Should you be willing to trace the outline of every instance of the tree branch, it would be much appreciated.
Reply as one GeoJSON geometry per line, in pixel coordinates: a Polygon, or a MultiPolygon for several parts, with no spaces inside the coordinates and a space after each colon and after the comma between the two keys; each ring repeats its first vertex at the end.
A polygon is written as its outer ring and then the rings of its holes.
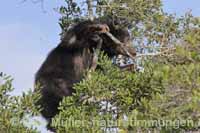
{"type": "Polygon", "coordinates": [[[93,11],[92,0],[87,0],[88,10],[89,19],[92,20],[94,19],[93,11]]]}
{"type": "Polygon", "coordinates": [[[117,45],[127,54],[130,58],[134,60],[135,58],[135,56],[131,55],[131,54],[128,50],[127,46],[123,43],[121,42],[109,32],[104,33],[117,45]]]}
{"type": "Polygon", "coordinates": [[[127,54],[131,59],[133,59],[141,57],[153,56],[157,56],[166,55],[166,53],[170,53],[168,52],[175,50],[175,48],[167,48],[167,50],[163,50],[162,52],[148,53],[142,54],[138,54],[135,56],[131,55],[131,53],[129,53],[127,46],[123,43],[121,42],[109,32],[106,32],[106,34],[110,39],[114,41],[114,43],[122,48],[127,54]]]}
{"type": "Polygon", "coordinates": [[[166,50],[164,50],[161,52],[149,53],[141,54],[137,54],[136,58],[142,57],[153,56],[170,56],[169,52],[174,50],[177,48],[170,48],[166,50]],[[167,53],[169,54],[166,54],[167,53]]]}

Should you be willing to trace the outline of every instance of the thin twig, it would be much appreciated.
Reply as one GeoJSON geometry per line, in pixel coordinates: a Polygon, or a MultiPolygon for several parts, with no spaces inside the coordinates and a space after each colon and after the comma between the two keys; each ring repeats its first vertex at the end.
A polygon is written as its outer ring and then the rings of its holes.
{"type": "Polygon", "coordinates": [[[161,52],[149,53],[142,54],[138,54],[137,53],[136,58],[142,57],[153,56],[159,56],[164,55],[168,52],[173,51],[171,50],[175,50],[175,48],[170,48],[172,49],[168,49],[161,52]]]}
{"type": "MultiPolygon", "coordinates": [[[[40,5],[43,13],[46,13],[47,12],[44,7],[44,0],[29,0],[31,2],[34,4],[36,4],[40,3],[42,5],[40,5]]],[[[23,0],[19,3],[22,4],[23,4],[28,1],[28,0],[23,0]]]]}

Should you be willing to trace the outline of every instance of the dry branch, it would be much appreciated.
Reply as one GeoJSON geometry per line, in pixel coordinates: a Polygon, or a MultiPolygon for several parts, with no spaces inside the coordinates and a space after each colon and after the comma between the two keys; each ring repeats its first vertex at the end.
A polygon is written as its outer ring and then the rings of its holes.
{"type": "Polygon", "coordinates": [[[110,39],[114,41],[114,43],[122,48],[127,54],[131,59],[139,58],[140,57],[155,56],[159,56],[166,55],[166,53],[170,53],[168,52],[175,50],[175,48],[167,48],[166,46],[167,50],[163,50],[162,52],[148,53],[142,54],[138,54],[135,56],[131,55],[131,53],[129,53],[127,46],[123,43],[121,42],[109,32],[106,32],[106,34],[110,39]]]}
{"type": "Polygon", "coordinates": [[[168,52],[175,50],[175,48],[169,48],[166,50],[161,51],[163,52],[148,53],[142,54],[137,54],[136,58],[143,57],[157,56],[168,56],[172,55],[168,52]]]}
{"type": "Polygon", "coordinates": [[[120,47],[130,58],[134,60],[135,59],[135,55],[130,55],[132,54],[128,51],[128,47],[126,46],[127,45],[121,42],[109,32],[104,33],[117,45],[120,46],[120,47]]]}

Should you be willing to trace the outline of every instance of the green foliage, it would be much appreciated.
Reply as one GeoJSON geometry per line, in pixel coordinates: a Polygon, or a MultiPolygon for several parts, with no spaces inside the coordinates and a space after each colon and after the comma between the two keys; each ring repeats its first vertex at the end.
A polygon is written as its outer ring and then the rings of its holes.
{"type": "Polygon", "coordinates": [[[67,6],[65,7],[66,6],[61,6],[59,10],[60,14],[64,15],[63,16],[60,20],[60,22],[59,23],[61,28],[64,29],[65,29],[65,27],[70,25],[75,19],[80,17],[81,16],[81,12],[80,8],[74,0],[66,0],[66,2],[67,6]]]}
{"type": "MultiPolygon", "coordinates": [[[[53,125],[60,131],[69,131],[73,130],[82,131],[82,130],[89,131],[101,131],[101,124],[97,124],[91,128],[91,121],[99,121],[108,120],[108,119],[113,121],[122,119],[124,115],[129,113],[133,109],[140,108],[142,98],[150,99],[157,93],[161,93],[164,89],[161,82],[164,82],[164,78],[162,76],[158,76],[159,71],[154,71],[152,70],[160,66],[154,65],[154,66],[148,63],[145,68],[149,68],[142,73],[139,72],[131,73],[125,71],[123,72],[119,70],[119,68],[113,66],[112,62],[107,57],[102,55],[98,64],[102,67],[102,71],[94,71],[89,73],[90,76],[78,84],[75,85],[76,93],[69,97],[65,97],[62,102],[60,106],[61,113],[54,119],[53,125]],[[69,120],[74,120],[87,121],[82,125],[78,125],[81,127],[73,127],[74,125],[70,125],[69,120]],[[66,123],[63,125],[60,123],[66,123]]],[[[104,126],[108,127],[107,125],[104,126]]]]}
{"type": "Polygon", "coordinates": [[[113,66],[106,56],[102,56],[98,64],[102,66],[102,71],[89,72],[90,78],[85,79],[80,83],[75,85],[76,92],[73,96],[64,98],[60,106],[61,113],[54,118],[53,126],[59,131],[75,131],[100,132],[107,131],[113,127],[121,129],[149,131],[151,129],[155,129],[164,132],[189,130],[190,129],[196,129],[199,125],[200,107],[199,109],[200,89],[200,65],[199,61],[187,64],[178,64],[174,65],[169,62],[166,64],[161,62],[157,63],[150,61],[145,63],[143,72],[135,72],[133,73],[120,71],[117,67],[113,66]],[[124,125],[120,125],[120,122],[125,123],[123,122],[129,121],[124,125]],[[140,122],[139,124],[133,123],[133,121],[140,122]],[[127,120],[123,117],[125,116],[129,119],[127,120]],[[113,122],[110,126],[108,122],[113,122]],[[160,121],[165,124],[159,123],[160,121]]]}
{"type": "MultiPolygon", "coordinates": [[[[114,66],[107,56],[100,54],[98,63],[101,67],[101,71],[98,70],[86,73],[84,79],[79,83],[74,86],[76,92],[71,96],[65,97],[61,103],[59,108],[60,112],[52,121],[52,126],[58,132],[124,132],[136,131],[141,132],[153,131],[164,132],[182,132],[200,129],[200,19],[193,17],[189,12],[179,18],[174,15],[164,13],[162,9],[162,2],[159,0],[95,0],[93,9],[96,18],[111,16],[127,20],[121,22],[121,26],[128,26],[133,38],[133,43],[138,52],[138,56],[135,61],[137,66],[142,67],[143,71],[136,72],[121,71],[118,67],[114,66]],[[151,56],[148,56],[149,52],[151,56]]],[[[11,79],[7,76],[1,76],[4,80],[2,85],[0,85],[0,109],[1,113],[0,120],[0,132],[36,132],[36,130],[27,127],[24,123],[27,119],[27,116],[31,116],[37,114],[38,108],[33,107],[33,101],[36,101],[39,96],[30,92],[21,96],[12,96],[8,94],[12,91],[11,79]]],[[[67,4],[59,9],[62,16],[59,23],[63,31],[67,29],[69,25],[88,18],[87,9],[87,3],[71,0],[65,0],[67,4]]]]}
{"type": "MultiPolygon", "coordinates": [[[[137,65],[143,68],[143,72],[133,72],[121,71],[105,56],[102,53],[98,62],[102,69],[100,72],[99,70],[86,73],[85,79],[75,85],[76,93],[69,97],[65,97],[60,104],[60,113],[53,120],[52,126],[59,132],[114,132],[112,131],[121,132],[135,131],[144,132],[150,131],[169,132],[180,132],[196,130],[200,127],[200,51],[200,19],[193,17],[190,13],[186,13],[185,16],[178,18],[174,15],[164,13],[162,9],[162,4],[160,0],[152,0],[148,1],[144,0],[98,0],[94,9],[96,17],[101,17],[112,16],[128,20],[129,29],[133,37],[133,43],[141,55],[136,58],[137,65]],[[152,56],[147,56],[150,52],[152,56]]],[[[126,26],[126,23],[121,24],[126,26]]]]}
{"type": "Polygon", "coordinates": [[[22,96],[13,96],[10,94],[13,90],[14,89],[12,86],[12,78],[2,73],[0,77],[1,82],[0,85],[0,115],[0,132],[3,133],[28,133],[26,132],[34,133],[38,131],[32,127],[31,123],[27,124],[29,121],[30,116],[33,116],[38,114],[38,108],[34,106],[33,102],[38,99],[39,95],[35,93],[34,95],[32,91],[27,92],[27,94],[23,93],[22,96]]]}
{"type": "Polygon", "coordinates": [[[54,118],[53,126],[59,131],[77,131],[81,132],[85,131],[90,132],[102,132],[114,130],[115,128],[132,130],[137,131],[139,130],[144,131],[148,131],[152,129],[155,129],[162,132],[169,132],[176,131],[176,132],[199,128],[200,110],[199,104],[200,102],[200,63],[196,62],[187,64],[178,64],[175,66],[169,62],[168,64],[149,62],[145,64],[143,72],[137,72],[133,73],[120,71],[118,68],[113,66],[111,62],[103,55],[99,63],[103,69],[103,71],[90,72],[90,77],[75,85],[76,92],[73,96],[64,98],[59,108],[62,112],[54,118]],[[126,115],[127,119],[124,118],[126,115]],[[137,122],[139,123],[132,123],[137,122]]]}
{"type": "Polygon", "coordinates": [[[166,70],[164,75],[162,75],[166,77],[164,87],[165,85],[165,92],[160,94],[158,92],[157,94],[153,96],[152,100],[142,99],[141,105],[142,109],[142,111],[137,110],[138,113],[136,118],[138,119],[151,120],[167,120],[173,122],[177,122],[175,123],[167,123],[169,124],[162,127],[161,126],[162,131],[168,131],[168,132],[176,130],[183,131],[183,129],[194,129],[199,128],[200,110],[199,106],[200,92],[200,64],[198,63],[199,64],[179,65],[175,66],[169,65],[164,66],[166,70]],[[185,124],[181,124],[182,121],[185,124]],[[181,123],[176,123],[179,122],[181,123]]]}

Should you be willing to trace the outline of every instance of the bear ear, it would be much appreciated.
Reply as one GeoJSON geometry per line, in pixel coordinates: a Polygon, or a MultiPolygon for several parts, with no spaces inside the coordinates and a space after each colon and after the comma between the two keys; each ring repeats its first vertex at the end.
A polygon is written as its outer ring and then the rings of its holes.
{"type": "Polygon", "coordinates": [[[75,33],[75,31],[74,33],[72,29],[69,29],[65,34],[61,41],[60,45],[63,46],[69,46],[74,44],[75,42],[76,44],[77,38],[77,37],[75,33]]]}

